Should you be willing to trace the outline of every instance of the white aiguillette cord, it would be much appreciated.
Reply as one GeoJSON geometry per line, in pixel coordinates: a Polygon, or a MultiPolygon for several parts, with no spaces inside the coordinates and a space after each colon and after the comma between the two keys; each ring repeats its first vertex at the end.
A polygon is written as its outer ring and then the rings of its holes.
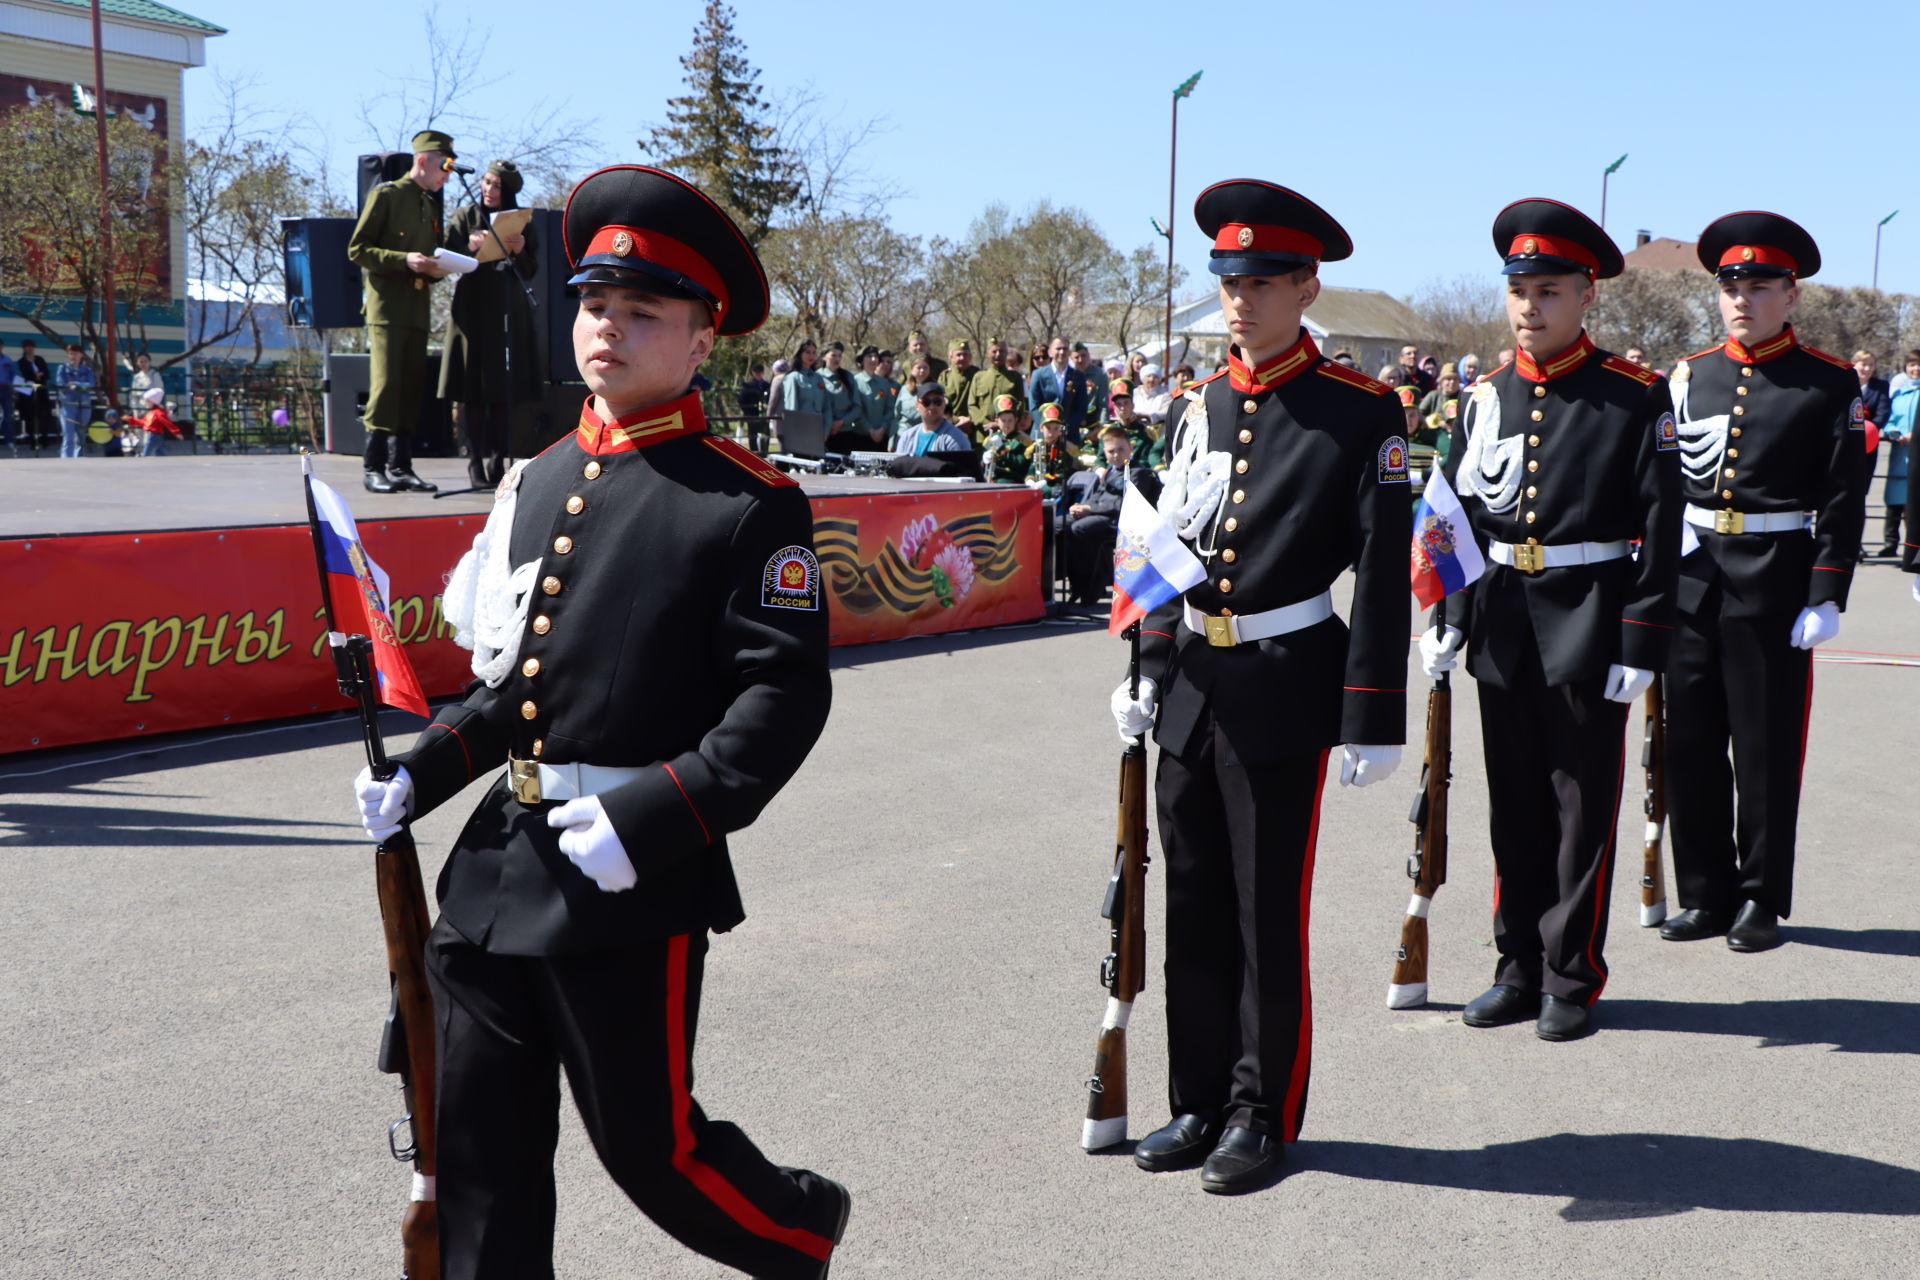
{"type": "Polygon", "coordinates": [[[527,463],[523,460],[509,471],[496,494],[495,505],[484,527],[447,580],[443,601],[443,616],[456,628],[455,643],[473,650],[471,669],[488,687],[498,687],[515,664],[542,559],[513,567],[509,555],[519,479],[527,463]]]}

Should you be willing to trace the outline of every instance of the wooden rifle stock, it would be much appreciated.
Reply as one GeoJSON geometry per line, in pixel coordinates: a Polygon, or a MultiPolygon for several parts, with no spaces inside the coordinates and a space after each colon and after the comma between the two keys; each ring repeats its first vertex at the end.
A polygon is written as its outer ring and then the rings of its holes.
{"type": "MultiPolygon", "coordinates": [[[[430,921],[416,849],[409,830],[404,827],[378,844],[375,859],[376,880],[390,979],[390,1008],[379,1051],[380,1070],[399,1075],[407,1114],[388,1128],[389,1149],[396,1160],[412,1163],[415,1173],[413,1195],[402,1221],[403,1280],[439,1280],[441,1270],[434,1182],[437,1173],[435,1023],[423,956],[430,921]],[[404,1144],[399,1135],[403,1128],[409,1132],[404,1144]]],[[[355,700],[361,717],[370,769],[377,780],[391,780],[399,768],[386,758],[378,724],[371,664],[371,641],[355,634],[333,649],[342,693],[355,700]]]]}
{"type": "Polygon", "coordinates": [[[1451,762],[1451,677],[1445,671],[1433,680],[1428,699],[1425,751],[1419,790],[1409,817],[1416,827],[1415,847],[1407,862],[1407,874],[1414,882],[1413,894],[1402,926],[1387,998],[1389,1009],[1414,1008],[1426,1002],[1428,994],[1429,911],[1434,893],[1445,882],[1447,869],[1448,805],[1451,762]]]}
{"type": "Polygon", "coordinates": [[[1663,864],[1663,829],[1666,818],[1666,805],[1664,793],[1664,759],[1666,751],[1663,677],[1656,675],[1645,696],[1646,715],[1643,742],[1642,764],[1645,771],[1645,816],[1640,921],[1642,928],[1661,925],[1668,915],[1663,864]]]}
{"type": "MultiPolygon", "coordinates": [[[[1110,923],[1110,948],[1101,965],[1101,982],[1109,993],[1091,1074],[1086,1081],[1088,1103],[1082,1136],[1082,1148],[1090,1152],[1115,1145],[1126,1139],[1128,1119],[1126,1028],[1134,1000],[1145,983],[1145,896],[1147,863],[1146,752],[1143,735],[1124,749],[1119,770],[1116,849],[1101,916],[1110,923]]],[[[1138,625],[1129,632],[1134,648],[1130,679],[1138,696],[1138,625]]]]}

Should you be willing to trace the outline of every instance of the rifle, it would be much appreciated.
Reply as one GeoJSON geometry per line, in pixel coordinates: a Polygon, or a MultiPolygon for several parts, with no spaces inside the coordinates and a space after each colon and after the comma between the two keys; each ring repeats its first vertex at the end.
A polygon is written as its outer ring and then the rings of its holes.
{"type": "Polygon", "coordinates": [[[1446,880],[1447,861],[1449,784],[1451,773],[1451,698],[1450,673],[1443,672],[1433,680],[1428,699],[1425,752],[1419,789],[1408,818],[1416,827],[1415,846],[1407,861],[1407,874],[1415,886],[1402,927],[1387,997],[1388,1009],[1414,1008],[1426,1002],[1428,991],[1428,914],[1434,893],[1446,880]]]}
{"type": "MultiPolygon", "coordinates": [[[[435,1188],[437,1152],[435,1125],[436,1079],[435,1024],[423,957],[429,919],[415,844],[405,824],[381,842],[375,850],[376,889],[382,918],[390,980],[390,1002],[376,1062],[380,1072],[399,1075],[406,1114],[388,1126],[388,1147],[395,1160],[414,1164],[413,1193],[402,1223],[403,1280],[438,1280],[441,1274],[435,1188]],[[407,1129],[404,1146],[399,1134],[407,1129]]],[[[390,781],[399,768],[387,758],[379,726],[371,638],[337,631],[324,556],[318,540],[319,520],[310,483],[303,482],[331,651],[340,692],[356,704],[369,766],[375,780],[390,781]]]]}
{"type": "MultiPolygon", "coordinates": [[[[1082,1148],[1091,1152],[1120,1143],[1126,1139],[1128,1120],[1125,1031],[1133,1002],[1145,985],[1145,896],[1147,863],[1146,752],[1143,734],[1123,750],[1119,774],[1116,851],[1100,917],[1110,922],[1110,949],[1100,965],[1101,984],[1109,993],[1092,1072],[1086,1082],[1088,1105],[1082,1133],[1082,1148]]],[[[1131,644],[1129,678],[1133,695],[1138,695],[1140,627],[1137,622],[1126,631],[1131,644]]]]}
{"type": "Polygon", "coordinates": [[[1656,675],[1645,696],[1646,715],[1641,763],[1645,772],[1645,816],[1640,922],[1642,928],[1661,925],[1667,915],[1663,867],[1662,833],[1666,815],[1664,788],[1664,761],[1666,750],[1663,677],[1656,675]]]}

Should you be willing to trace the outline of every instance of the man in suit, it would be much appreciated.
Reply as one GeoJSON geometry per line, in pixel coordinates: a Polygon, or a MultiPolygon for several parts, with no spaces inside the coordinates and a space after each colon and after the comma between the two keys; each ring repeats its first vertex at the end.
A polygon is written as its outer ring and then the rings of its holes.
{"type": "Polygon", "coordinates": [[[1235,180],[1208,187],[1194,206],[1234,339],[1228,369],[1187,392],[1158,509],[1207,564],[1206,579],[1142,621],[1139,694],[1122,681],[1111,702],[1123,738],[1155,728],[1160,751],[1156,795],[1167,888],[1165,974],[1172,1121],[1138,1143],[1134,1161],[1152,1173],[1201,1166],[1201,1187],[1218,1195],[1256,1190],[1277,1173],[1304,1119],[1312,1063],[1307,927],[1321,796],[1332,750],[1342,745],[1341,782],[1366,786],[1393,773],[1404,739],[1411,500],[1401,412],[1385,386],[1322,357],[1301,320],[1319,293],[1318,264],[1351,256],[1351,239],[1331,216],[1300,194],[1266,181],[1235,180]],[[1331,586],[1351,567],[1355,572],[1350,627],[1333,614],[1331,586]]]}
{"type": "Polygon", "coordinates": [[[505,763],[462,832],[439,880],[440,915],[426,946],[440,1036],[438,1212],[445,1280],[552,1277],[554,1166],[563,1068],[597,1154],[620,1187],[656,1224],[695,1251],[757,1277],[823,1278],[852,1204],[837,1182],[770,1162],[737,1127],[708,1119],[690,1090],[707,937],[744,919],[725,837],[750,824],[798,768],[821,732],[830,706],[826,604],[806,499],[793,481],[746,449],[709,431],[691,379],[719,336],[750,333],[765,320],[769,295],[758,259],[731,219],[697,189],[661,170],[622,164],[591,174],[574,189],[564,216],[564,245],[581,298],[572,340],[590,395],[574,433],[508,473],[485,531],[455,573],[487,606],[448,614],[474,650],[475,685],[421,735],[392,782],[355,781],[364,824],[379,839],[505,763]]]}
{"type": "Polygon", "coordinates": [[[1679,538],[1678,445],[1666,382],[1652,371],[1596,348],[1583,327],[1597,284],[1625,269],[1620,252],[1599,225],[1556,200],[1530,199],[1510,204],[1493,223],[1517,354],[1474,386],[1447,470],[1489,566],[1487,576],[1446,598],[1443,624],[1421,637],[1422,666],[1431,677],[1454,666],[1464,640],[1478,691],[1490,802],[1490,836],[1497,874],[1494,985],[1462,1011],[1465,1025],[1484,1028],[1531,1020],[1543,1040],[1564,1041],[1587,1035],[1608,974],[1604,953],[1628,709],[1667,663],[1679,538]]]}
{"type": "Polygon", "coordinates": [[[1799,799],[1812,692],[1812,648],[1837,636],[1856,566],[1864,518],[1866,371],[1799,342],[1789,322],[1799,297],[1798,282],[1819,270],[1820,253],[1805,229],[1777,214],[1749,211],[1718,218],[1699,237],[1697,255],[1719,284],[1718,303],[1729,339],[1683,360],[1673,371],[1690,550],[1679,563],[1679,616],[1667,693],[1666,793],[1680,913],[1662,924],[1662,938],[1684,942],[1725,935],[1732,951],[1762,951],[1780,944],[1779,919],[1790,914],[1799,799]]]}

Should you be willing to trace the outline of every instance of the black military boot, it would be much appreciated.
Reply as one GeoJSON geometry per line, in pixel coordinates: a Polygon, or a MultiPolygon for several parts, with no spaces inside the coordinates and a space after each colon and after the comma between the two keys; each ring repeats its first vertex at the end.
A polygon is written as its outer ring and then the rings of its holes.
{"type": "Polygon", "coordinates": [[[375,493],[393,493],[396,487],[387,476],[388,446],[391,434],[387,432],[370,430],[367,434],[367,441],[363,454],[363,483],[366,490],[375,493]]]}
{"type": "Polygon", "coordinates": [[[437,492],[437,486],[417,475],[412,468],[410,437],[397,432],[391,433],[393,457],[388,469],[394,489],[415,490],[429,493],[437,492]]]}

